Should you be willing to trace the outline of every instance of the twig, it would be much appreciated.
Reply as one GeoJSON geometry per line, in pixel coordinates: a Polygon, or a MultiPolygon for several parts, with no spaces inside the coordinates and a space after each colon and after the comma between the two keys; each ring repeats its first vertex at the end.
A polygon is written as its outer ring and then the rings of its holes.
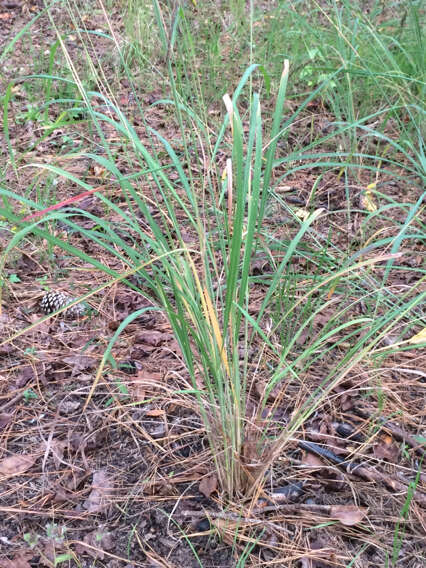
{"type": "MultiPolygon", "coordinates": [[[[383,428],[387,430],[399,441],[403,442],[412,448],[413,448],[416,453],[426,459],[426,452],[422,449],[422,445],[411,436],[404,431],[401,427],[391,422],[384,418],[378,418],[379,423],[381,424],[383,428]]],[[[374,417],[360,409],[355,409],[355,413],[363,419],[370,420],[374,419],[374,417]]]]}
{"type": "Polygon", "coordinates": [[[23,392],[21,392],[10,400],[10,401],[6,403],[2,406],[0,408],[0,413],[4,412],[7,409],[12,406],[22,398],[23,394],[23,392]]]}
{"type": "MultiPolygon", "coordinates": [[[[324,457],[336,465],[345,467],[346,471],[350,474],[356,475],[369,481],[382,482],[391,490],[403,493],[407,493],[407,485],[396,479],[381,473],[374,468],[365,466],[363,463],[353,462],[348,462],[344,459],[338,456],[329,450],[313,442],[307,441],[298,441],[299,447],[320,457],[324,457]]],[[[413,495],[413,499],[426,508],[426,494],[417,489],[413,495]]]]}

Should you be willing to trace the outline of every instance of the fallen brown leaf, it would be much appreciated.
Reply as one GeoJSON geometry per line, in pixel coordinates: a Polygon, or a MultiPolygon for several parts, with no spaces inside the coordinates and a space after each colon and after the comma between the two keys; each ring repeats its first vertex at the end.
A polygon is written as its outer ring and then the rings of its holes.
{"type": "Polygon", "coordinates": [[[110,506],[113,487],[113,483],[105,470],[99,470],[93,474],[92,490],[87,500],[85,501],[83,506],[91,513],[98,513],[103,512],[110,506]]]}
{"type": "Polygon", "coordinates": [[[236,521],[216,518],[214,519],[210,519],[210,524],[216,528],[219,533],[221,537],[227,544],[232,545],[234,544],[235,534],[235,530],[239,523],[236,521]]]}
{"type": "Polygon", "coordinates": [[[218,484],[217,476],[214,474],[207,476],[202,479],[199,484],[199,490],[206,498],[210,498],[211,494],[217,491],[217,482],[218,484]]]}
{"type": "Polygon", "coordinates": [[[26,560],[32,558],[33,554],[29,554],[24,552],[22,553],[18,553],[11,559],[4,558],[0,560],[0,568],[31,568],[31,564],[26,560]]]}
{"type": "Polygon", "coordinates": [[[160,409],[157,408],[149,410],[145,413],[145,416],[149,417],[153,417],[164,416],[165,412],[164,409],[160,409]]]}
{"type": "Polygon", "coordinates": [[[7,475],[17,475],[21,474],[25,472],[32,467],[36,460],[38,456],[30,454],[26,455],[17,454],[8,457],[4,459],[0,462],[0,474],[7,475]]]}
{"type": "Polygon", "coordinates": [[[67,446],[66,442],[62,440],[54,439],[51,444],[50,448],[53,456],[53,458],[56,468],[60,469],[59,468],[62,462],[63,458],[64,452],[67,446]]]}
{"type": "Polygon", "coordinates": [[[319,457],[309,452],[306,452],[303,457],[302,459],[302,463],[304,466],[313,467],[317,467],[321,468],[325,467],[325,464],[323,460],[319,457]]]}
{"type": "Polygon", "coordinates": [[[133,378],[129,381],[128,386],[133,398],[137,401],[143,401],[146,396],[146,388],[154,383],[163,382],[163,376],[161,373],[153,372],[143,369],[138,372],[137,376],[133,378]]]}
{"type": "Polygon", "coordinates": [[[141,382],[145,380],[146,381],[150,383],[155,382],[163,382],[163,374],[161,373],[147,371],[149,370],[142,369],[142,370],[138,372],[137,379],[135,379],[141,382]]]}
{"type": "Polygon", "coordinates": [[[383,436],[379,439],[379,443],[374,446],[373,451],[376,458],[381,459],[387,460],[391,463],[397,463],[399,460],[400,451],[398,445],[394,443],[392,438],[389,436],[383,436]]]}
{"type": "Polygon", "coordinates": [[[365,517],[367,513],[367,509],[364,508],[362,509],[352,505],[336,505],[331,507],[330,513],[330,517],[334,518],[338,520],[343,524],[347,526],[351,526],[356,524],[360,522],[365,517]]]}
{"type": "Polygon", "coordinates": [[[86,553],[95,558],[102,559],[105,557],[104,551],[112,550],[114,546],[114,542],[112,533],[104,531],[101,527],[96,530],[86,534],[83,540],[84,544],[81,542],[77,544],[76,549],[78,553],[86,553]]]}
{"type": "Polygon", "coordinates": [[[29,381],[33,379],[37,376],[42,380],[44,379],[44,366],[40,365],[36,366],[26,365],[20,369],[18,377],[16,383],[17,388],[21,388],[26,385],[29,381]]]}
{"type": "Polygon", "coordinates": [[[92,368],[96,365],[96,360],[92,357],[87,356],[79,354],[75,354],[62,359],[63,362],[68,364],[72,367],[72,371],[71,376],[73,377],[81,371],[83,371],[92,368]]]}
{"type": "Polygon", "coordinates": [[[137,380],[133,381],[130,386],[133,399],[139,402],[140,402],[144,401],[146,397],[145,382],[142,382],[142,383],[137,380]]]}
{"type": "Polygon", "coordinates": [[[13,414],[4,413],[0,413],[0,429],[3,428],[9,424],[13,417],[13,414]]]}
{"type": "MultiPolygon", "coordinates": [[[[41,556],[40,554],[39,565],[44,566],[47,568],[51,568],[57,566],[57,557],[65,552],[65,549],[63,541],[63,534],[59,532],[53,536],[45,541],[40,548],[41,556]]],[[[55,531],[54,527],[52,531],[55,531]]]]}
{"type": "Polygon", "coordinates": [[[139,333],[135,336],[135,343],[141,343],[156,347],[157,346],[168,337],[167,334],[154,330],[147,330],[139,333]]]}

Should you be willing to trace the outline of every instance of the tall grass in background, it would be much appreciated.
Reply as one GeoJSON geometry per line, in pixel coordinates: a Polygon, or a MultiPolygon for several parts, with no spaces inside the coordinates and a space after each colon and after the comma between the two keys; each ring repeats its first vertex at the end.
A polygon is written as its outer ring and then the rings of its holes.
{"type": "MultiPolygon", "coordinates": [[[[348,59],[330,73],[291,111],[284,112],[290,67],[286,59],[266,124],[258,90],[268,73],[256,64],[248,65],[231,97],[225,95],[223,103],[226,112],[219,126],[209,124],[207,108],[203,98],[203,77],[197,77],[196,100],[185,97],[184,76],[174,58],[179,34],[188,33],[185,8],[168,15],[157,1],[152,10],[161,42],[171,96],[159,102],[179,129],[179,150],[159,132],[147,124],[142,138],[121,109],[100,64],[85,51],[99,88],[88,91],[58,29],[59,41],[71,72],[75,95],[65,101],[74,114],[84,113],[102,147],[102,153],[90,150],[67,154],[56,163],[30,163],[35,172],[61,177],[89,192],[96,187],[63,168],[63,162],[84,156],[107,172],[113,192],[97,191],[105,212],[101,218],[75,207],[49,213],[33,221],[22,222],[17,210],[42,211],[45,205],[3,186],[1,213],[16,229],[2,260],[29,235],[60,248],[112,277],[107,285],[121,280],[164,310],[178,342],[206,431],[220,484],[227,497],[256,496],[265,480],[265,474],[310,415],[322,404],[328,395],[362,360],[378,361],[390,353],[407,348],[409,338],[423,317],[422,279],[399,293],[387,285],[390,272],[399,269],[402,248],[424,238],[421,199],[413,204],[396,203],[384,195],[379,207],[368,214],[365,224],[396,209],[404,211],[404,220],[393,222],[392,236],[370,238],[356,250],[342,250],[316,229],[317,221],[329,214],[310,202],[301,219],[287,204],[277,190],[287,176],[304,169],[334,170],[346,175],[366,170],[374,180],[385,174],[417,185],[425,181],[423,147],[417,123],[413,121],[411,144],[405,145],[373,126],[391,113],[400,113],[400,100],[361,116],[341,115],[332,132],[308,141],[277,157],[277,144],[284,141],[311,101],[328,94],[337,83],[356,109],[348,82],[348,59]],[[298,385],[300,396],[287,425],[273,423],[264,413],[273,391],[288,385],[298,385]],[[118,273],[109,264],[56,237],[52,228],[57,220],[103,249],[105,258],[118,259],[128,270],[118,273]],[[286,211],[296,225],[292,237],[282,242],[271,235],[263,221],[272,205],[286,211]],[[272,275],[252,276],[252,259],[259,252],[275,263],[272,275]],[[327,366],[320,386],[313,391],[308,376],[337,349],[341,356],[327,366]],[[358,138],[386,143],[387,153],[370,153],[358,148],[358,138]],[[263,296],[256,312],[251,311],[256,282],[263,286],[263,296]],[[333,312],[320,332],[312,333],[314,318],[333,312]],[[95,222],[92,230],[83,228],[75,218],[83,216],[95,222]],[[119,160],[110,139],[120,139],[124,153],[119,160]],[[294,269],[297,258],[304,258],[311,270],[294,269]],[[357,305],[370,307],[361,316],[354,316],[357,305]],[[262,376],[264,388],[254,396],[255,385],[262,376]],[[226,155],[224,167],[217,166],[219,153],[226,155]],[[399,340],[387,346],[383,341],[391,335],[399,340]],[[352,141],[348,148],[341,146],[346,136],[352,141]],[[109,220],[119,217],[119,231],[109,220]],[[299,341],[308,330],[311,334],[307,342],[299,341]],[[379,276],[373,268],[379,263],[383,266],[379,276]],[[142,284],[129,279],[135,273],[142,284]],[[278,167],[282,177],[273,174],[278,167]],[[188,231],[194,238],[188,242],[188,231]]],[[[105,11],[108,37],[137,97],[137,88],[105,11]]],[[[97,375],[98,379],[120,332],[138,316],[138,312],[127,317],[112,338],[97,375]]],[[[178,55],[187,70],[197,61],[196,52],[189,50],[178,55]]],[[[81,27],[78,32],[81,43],[88,46],[97,39],[81,27]]],[[[55,73],[21,80],[61,82],[55,73]]],[[[70,17],[79,23],[76,5],[69,4],[70,17]]],[[[8,98],[4,104],[4,126],[9,123],[8,98]]],[[[268,417],[282,400],[278,394],[268,417]]],[[[58,100],[45,100],[46,108],[58,100]]],[[[141,120],[145,113],[138,100],[141,120]]],[[[188,86],[195,78],[188,72],[188,86]]],[[[87,403],[97,386],[94,382],[87,403]]]]}

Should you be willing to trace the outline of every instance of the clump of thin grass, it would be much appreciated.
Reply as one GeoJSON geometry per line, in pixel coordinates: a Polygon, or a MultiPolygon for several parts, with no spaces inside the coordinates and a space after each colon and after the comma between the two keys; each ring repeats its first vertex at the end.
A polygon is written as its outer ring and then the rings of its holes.
{"type": "MultiPolygon", "coordinates": [[[[315,208],[301,219],[294,215],[297,228],[291,238],[279,248],[280,256],[273,274],[263,279],[264,293],[258,313],[251,314],[254,286],[251,271],[252,258],[270,237],[264,223],[268,202],[276,197],[274,189],[284,178],[307,167],[350,172],[355,169],[392,176],[394,165],[400,168],[399,178],[414,179],[422,176],[421,145],[415,154],[412,147],[406,148],[368,125],[387,110],[336,124],[336,130],[277,160],[276,148],[307,105],[345,71],[343,66],[316,88],[295,112],[283,118],[289,69],[287,60],[278,86],[271,129],[265,132],[259,93],[250,94],[247,115],[242,119],[239,109],[240,97],[258,66],[249,66],[232,97],[224,97],[226,115],[218,135],[212,135],[208,125],[183,101],[169,61],[172,98],[161,103],[174,109],[183,147],[180,156],[161,133],[145,124],[146,142],[122,111],[98,73],[99,91],[86,90],[62,39],[60,41],[83,103],[73,111],[85,112],[104,151],[102,155],[89,152],[79,153],[107,172],[112,184],[122,192],[119,204],[105,192],[57,165],[42,163],[29,165],[39,171],[63,177],[88,192],[96,192],[105,212],[103,218],[76,208],[53,212],[25,222],[14,212],[14,202],[33,211],[42,210],[44,206],[4,188],[2,214],[18,228],[4,253],[3,260],[28,235],[34,235],[53,246],[57,246],[112,277],[111,282],[122,281],[154,301],[167,316],[180,347],[207,435],[220,486],[227,498],[257,498],[265,481],[265,474],[308,419],[362,359],[379,357],[407,346],[407,339],[384,348],[381,343],[402,324],[411,329],[421,318],[420,309],[425,296],[420,281],[398,298],[387,287],[388,277],[400,255],[402,244],[420,235],[412,229],[421,212],[421,200],[410,206],[396,236],[373,241],[351,256],[328,251],[314,239],[316,223],[326,212],[315,208]],[[262,419],[271,391],[292,380],[307,392],[293,411],[291,420],[271,438],[268,420],[262,419]],[[355,140],[357,131],[385,142],[404,158],[404,162],[351,150],[321,151],[322,145],[348,134],[355,140]],[[128,269],[122,274],[103,261],[55,236],[50,227],[57,220],[103,249],[106,258],[117,259],[128,269]],[[299,295],[294,292],[299,287],[289,269],[293,260],[304,254],[302,242],[312,241],[311,257],[315,266],[315,278],[308,277],[299,295]],[[309,387],[309,372],[341,344],[349,345],[314,391],[309,387]],[[275,359],[275,368],[267,378],[254,415],[247,412],[264,354],[275,359]],[[318,316],[333,308],[334,315],[330,322],[305,345],[297,346],[297,341],[318,316]],[[374,308],[371,313],[355,317],[346,304],[346,290],[358,290],[352,307],[368,296],[374,308]],[[126,151],[125,162],[118,162],[106,135],[107,131],[122,141],[126,151]],[[285,308],[272,327],[264,325],[274,303],[285,294],[285,308]],[[299,315],[299,307],[307,306],[292,334],[277,344],[275,336],[299,315]],[[94,221],[94,227],[89,229],[77,223],[78,215],[94,221]],[[214,166],[220,150],[227,156],[224,169],[214,166]],[[248,355],[252,348],[259,351],[254,372],[248,355]],[[273,182],[273,170],[286,165],[285,173],[273,182]],[[371,271],[378,262],[385,265],[380,278],[371,271]],[[110,214],[120,219],[120,232],[109,221],[110,214]],[[138,287],[128,278],[137,273],[144,285],[138,287]],[[194,238],[188,245],[186,233],[190,232],[194,238]],[[193,131],[188,139],[188,123],[193,131]]],[[[87,407],[118,335],[141,313],[135,312],[123,321],[111,339],[88,398],[87,407]]],[[[167,39],[162,22],[159,4],[155,5],[165,49],[172,50],[180,14],[176,14],[171,36],[167,39]]],[[[89,297],[95,290],[75,301],[89,297]]]]}

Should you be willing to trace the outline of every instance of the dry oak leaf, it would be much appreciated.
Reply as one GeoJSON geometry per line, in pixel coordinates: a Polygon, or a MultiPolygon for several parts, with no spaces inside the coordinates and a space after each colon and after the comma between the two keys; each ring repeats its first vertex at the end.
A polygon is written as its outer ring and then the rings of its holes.
{"type": "Polygon", "coordinates": [[[155,330],[146,330],[137,334],[135,338],[135,343],[141,343],[146,344],[150,346],[157,347],[158,345],[169,337],[169,335],[155,330]]]}
{"type": "Polygon", "coordinates": [[[202,479],[199,484],[199,490],[206,498],[210,498],[210,497],[212,493],[217,491],[217,486],[218,480],[216,475],[212,473],[212,475],[207,476],[202,479]]]}
{"type": "Polygon", "coordinates": [[[21,474],[25,472],[33,466],[37,458],[37,456],[33,454],[22,455],[20,454],[16,454],[3,459],[0,463],[0,474],[7,475],[17,475],[21,474]]]}
{"type": "Polygon", "coordinates": [[[104,551],[112,550],[114,547],[114,539],[112,533],[104,531],[102,527],[101,527],[96,530],[89,533],[84,536],[83,542],[78,543],[76,547],[77,552],[82,553],[86,553],[95,558],[102,559],[105,557],[104,551]]]}
{"type": "Polygon", "coordinates": [[[158,383],[158,382],[162,383],[164,375],[162,373],[156,372],[152,372],[148,370],[144,369],[141,369],[138,373],[136,378],[134,379],[140,382],[145,381],[149,384],[158,383]]]}
{"type": "Polygon", "coordinates": [[[80,372],[89,369],[93,368],[96,364],[96,360],[92,357],[84,355],[78,353],[64,358],[61,360],[66,363],[72,367],[71,377],[73,377],[80,372]]]}
{"type": "Polygon", "coordinates": [[[155,417],[164,416],[165,414],[165,413],[164,409],[155,408],[145,412],[145,416],[150,417],[155,417]]]}
{"type": "Polygon", "coordinates": [[[140,402],[144,400],[146,396],[146,388],[155,384],[156,383],[163,383],[163,374],[161,373],[148,371],[148,370],[143,369],[139,371],[137,376],[130,379],[128,384],[130,392],[131,392],[132,398],[140,402]]]}
{"type": "Polygon", "coordinates": [[[224,542],[230,545],[234,545],[235,531],[240,522],[231,520],[217,518],[215,519],[210,519],[210,524],[216,528],[224,542]]]}
{"type": "Polygon", "coordinates": [[[360,522],[366,515],[368,511],[366,508],[360,508],[356,506],[352,505],[336,505],[331,507],[330,512],[330,517],[334,518],[340,521],[343,525],[350,526],[354,525],[360,522]]]}
{"type": "Polygon", "coordinates": [[[12,421],[13,415],[13,414],[4,413],[0,413],[0,429],[4,428],[5,427],[12,421]]]}
{"type": "Polygon", "coordinates": [[[25,553],[18,553],[12,558],[14,559],[9,559],[5,558],[0,560],[0,568],[32,568],[30,564],[27,559],[31,559],[33,555],[32,553],[29,555],[25,553]]]}
{"type": "Polygon", "coordinates": [[[67,447],[67,443],[65,441],[57,439],[53,439],[50,448],[56,468],[60,469],[59,468],[61,464],[63,459],[64,453],[67,447]]]}
{"type": "Polygon", "coordinates": [[[97,513],[104,512],[111,504],[111,499],[113,491],[113,482],[105,470],[100,470],[93,473],[92,490],[87,500],[85,501],[83,506],[91,513],[97,513]]]}
{"type": "Polygon", "coordinates": [[[376,458],[381,459],[387,460],[391,463],[397,463],[399,458],[400,452],[399,447],[395,444],[390,436],[386,435],[379,438],[379,443],[375,444],[373,448],[373,451],[376,458]]]}
{"type": "Polygon", "coordinates": [[[326,465],[323,460],[319,457],[309,452],[306,452],[303,457],[302,462],[303,465],[309,467],[322,468],[326,467],[326,465]]]}

